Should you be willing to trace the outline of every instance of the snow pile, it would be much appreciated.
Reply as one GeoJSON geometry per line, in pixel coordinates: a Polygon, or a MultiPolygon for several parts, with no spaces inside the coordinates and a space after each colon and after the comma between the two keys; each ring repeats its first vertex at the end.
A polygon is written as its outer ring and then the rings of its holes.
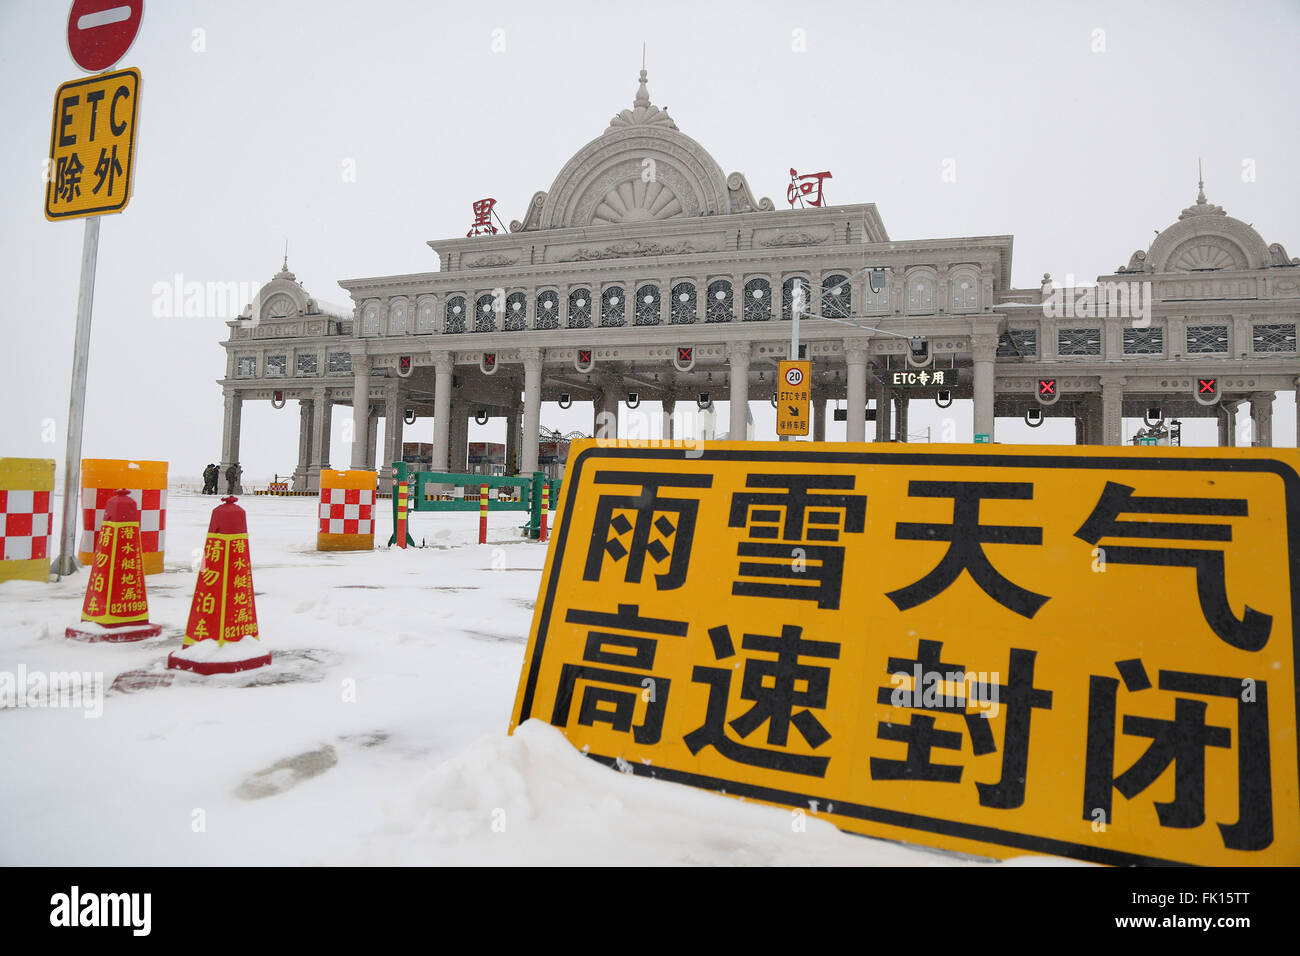
{"type": "Polygon", "coordinates": [[[841,833],[829,822],[781,808],[750,803],[690,787],[616,772],[581,755],[556,727],[531,719],[510,736],[485,736],[423,777],[410,797],[387,808],[393,821],[346,862],[358,864],[521,865],[781,865],[786,866],[969,865],[950,857],[841,833]]]}
{"type": "MultiPolygon", "coordinates": [[[[86,573],[52,584],[17,581],[0,584],[0,676],[10,675],[14,693],[0,704],[0,865],[604,864],[973,865],[952,856],[846,834],[810,813],[800,820],[789,809],[759,805],[677,784],[621,774],[581,755],[557,729],[533,720],[506,736],[545,555],[544,546],[520,538],[521,512],[489,515],[489,544],[477,545],[477,513],[413,514],[412,533],[427,548],[317,553],[315,498],[245,498],[260,640],[238,642],[272,654],[271,665],[212,678],[166,668],[167,654],[180,650],[213,498],[176,493],[170,497],[165,571],[149,577],[150,620],[163,626],[163,635],[130,644],[66,640],[63,629],[79,622],[86,573]],[[78,694],[53,696],[56,683],[78,694]]],[[[391,523],[380,514],[377,541],[386,541],[391,523]]]]}

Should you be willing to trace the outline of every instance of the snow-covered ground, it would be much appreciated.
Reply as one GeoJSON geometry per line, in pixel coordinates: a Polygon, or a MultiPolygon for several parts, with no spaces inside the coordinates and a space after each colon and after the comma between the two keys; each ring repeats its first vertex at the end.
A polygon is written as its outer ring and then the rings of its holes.
{"type": "MultiPolygon", "coordinates": [[[[8,706],[0,714],[0,864],[122,865],[321,864],[644,864],[979,865],[952,856],[849,835],[813,818],[797,833],[789,811],[616,772],[581,756],[556,729],[534,720],[506,735],[544,558],[544,546],[520,538],[521,512],[491,515],[488,545],[477,545],[477,514],[412,515],[413,534],[427,549],[318,554],[312,498],[242,498],[248,517],[259,625],[273,665],[238,675],[203,677],[164,669],[166,654],[179,648],[195,580],[194,561],[216,498],[174,492],[169,498],[166,571],[148,578],[151,620],[165,625],[163,636],[134,644],[85,644],[64,638],[64,627],[78,623],[85,573],[55,584],[0,583],[0,677],[82,671],[104,676],[102,708],[8,706]]],[[[377,522],[384,543],[391,528],[384,502],[377,522]]]]}

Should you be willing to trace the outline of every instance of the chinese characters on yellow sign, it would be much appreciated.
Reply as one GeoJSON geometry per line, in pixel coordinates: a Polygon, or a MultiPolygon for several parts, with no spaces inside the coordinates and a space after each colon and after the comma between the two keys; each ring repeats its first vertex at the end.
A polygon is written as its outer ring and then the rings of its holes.
{"type": "Polygon", "coordinates": [[[1127,449],[922,449],[839,444],[610,447],[588,441],[573,445],[558,532],[549,553],[511,725],[533,718],[549,721],[592,757],[648,775],[795,808],[857,832],[991,856],[1049,853],[1106,863],[1297,864],[1300,860],[1294,600],[1300,457],[1284,449],[1189,449],[1161,458],[1127,449]]]}
{"type": "Polygon", "coordinates": [[[140,74],[135,68],[63,83],[56,93],[46,187],[45,216],[52,221],[121,211],[130,200],[135,150],[140,74]]]}
{"type": "Polygon", "coordinates": [[[809,434],[810,380],[810,363],[806,361],[783,361],[779,363],[777,403],[777,436],[800,436],[809,434]]]}

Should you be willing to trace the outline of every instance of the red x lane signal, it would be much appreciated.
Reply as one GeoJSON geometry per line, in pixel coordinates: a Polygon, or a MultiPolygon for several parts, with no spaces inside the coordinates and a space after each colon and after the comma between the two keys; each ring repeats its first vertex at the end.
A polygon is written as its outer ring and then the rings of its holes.
{"type": "Polygon", "coordinates": [[[578,349],[578,363],[584,365],[590,365],[592,362],[592,351],[589,349],[578,349]]]}
{"type": "Polygon", "coordinates": [[[693,351],[693,347],[678,347],[678,362],[688,362],[692,361],[693,351]]]}
{"type": "Polygon", "coordinates": [[[1217,394],[1217,378],[1198,378],[1198,394],[1207,397],[1217,394]]]}
{"type": "Polygon", "coordinates": [[[1042,397],[1052,397],[1056,396],[1056,379],[1038,379],[1038,394],[1042,397]]]}

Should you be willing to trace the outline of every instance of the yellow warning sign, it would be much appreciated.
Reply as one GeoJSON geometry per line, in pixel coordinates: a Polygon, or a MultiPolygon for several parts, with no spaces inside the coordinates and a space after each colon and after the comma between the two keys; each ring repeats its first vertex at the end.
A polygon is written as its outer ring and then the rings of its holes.
{"type": "Polygon", "coordinates": [[[809,434],[810,380],[810,363],[806,361],[781,361],[779,365],[777,403],[777,436],[800,436],[809,434]]]}
{"type": "Polygon", "coordinates": [[[573,444],[554,543],[549,551],[510,729],[531,717],[551,722],[588,756],[633,772],[788,807],[852,831],[994,857],[1043,852],[1109,864],[1164,863],[1296,865],[1300,860],[1295,613],[1300,526],[1300,454],[1285,449],[1151,449],[728,443],[631,447],[585,441],[573,444]]]}
{"type": "Polygon", "coordinates": [[[119,212],[128,204],[132,188],[140,82],[139,70],[133,68],[63,83],[56,92],[50,151],[46,172],[45,216],[49,221],[119,212]]]}

